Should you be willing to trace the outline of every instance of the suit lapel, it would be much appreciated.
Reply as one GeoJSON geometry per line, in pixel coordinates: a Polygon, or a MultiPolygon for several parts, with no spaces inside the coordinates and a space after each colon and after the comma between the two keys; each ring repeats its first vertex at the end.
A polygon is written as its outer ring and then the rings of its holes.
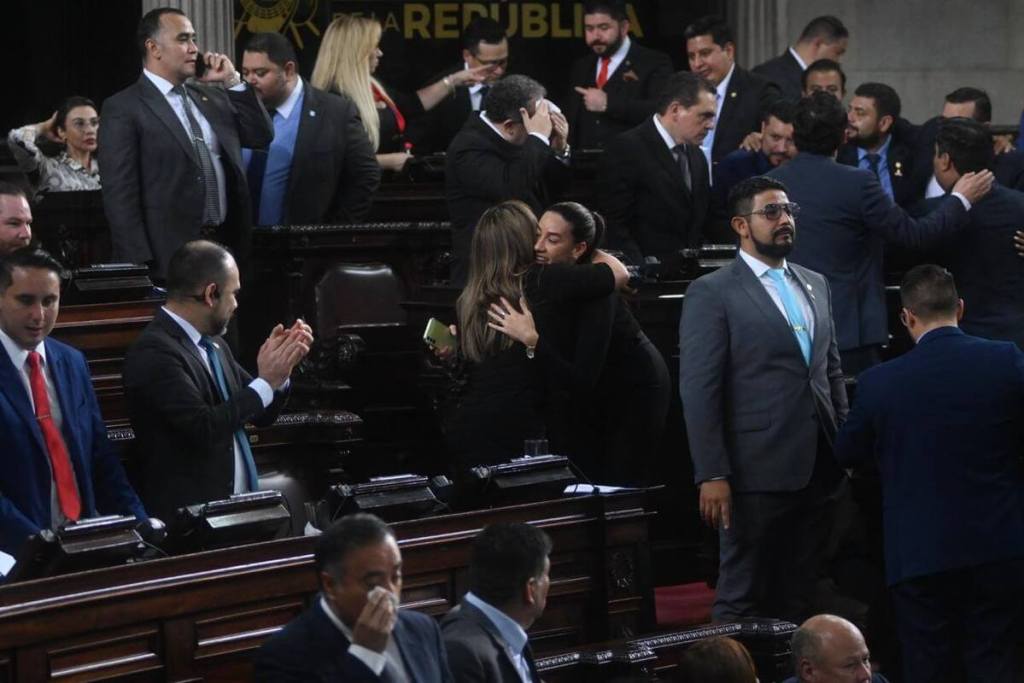
{"type": "Polygon", "coordinates": [[[6,352],[2,352],[3,357],[0,361],[0,392],[6,396],[33,436],[38,446],[44,454],[47,452],[37,420],[33,411],[31,401],[19,372],[14,366],[6,352]]]}
{"type": "MultiPolygon", "coordinates": [[[[736,114],[737,102],[741,94],[743,87],[742,77],[739,65],[735,66],[727,88],[722,100],[718,104],[720,111],[718,118],[715,125],[717,129],[728,128],[736,114]]],[[[720,139],[716,134],[715,141],[716,146],[720,139]]]]}
{"type": "Polygon", "coordinates": [[[402,662],[410,679],[411,683],[418,683],[431,680],[430,673],[421,669],[428,662],[433,661],[434,657],[429,653],[425,651],[419,638],[413,634],[399,613],[399,617],[396,621],[393,633],[394,639],[402,658],[402,662]]]}
{"type": "MultiPolygon", "coordinates": [[[[295,183],[303,179],[298,178],[297,165],[299,160],[311,159],[321,131],[323,117],[318,110],[320,106],[319,98],[309,83],[303,79],[302,104],[295,143],[292,158],[292,165],[289,173],[287,197],[293,202],[298,197],[294,191],[295,183]]],[[[291,213],[290,205],[285,211],[291,213]]],[[[288,223],[286,214],[284,222],[288,223]]]]}
{"type": "Polygon", "coordinates": [[[166,126],[171,134],[193,162],[198,166],[199,162],[189,135],[166,99],[156,86],[143,74],[138,81],[141,99],[153,112],[157,118],[166,126]]]}
{"type": "MultiPolygon", "coordinates": [[[[650,152],[666,172],[671,176],[673,183],[679,189],[680,195],[689,201],[690,193],[686,188],[679,166],[655,126],[652,118],[645,123],[644,134],[650,152]]],[[[691,159],[691,175],[694,170],[691,159]]]]}
{"type": "MultiPolygon", "coordinates": [[[[512,658],[508,642],[504,639],[495,625],[486,615],[473,605],[467,602],[463,601],[460,608],[483,629],[494,642],[496,648],[501,654],[501,661],[509,670],[510,674],[518,678],[518,668],[512,658]]],[[[531,655],[528,659],[532,673],[536,676],[531,655]]]]}
{"type": "Polygon", "coordinates": [[[804,273],[800,272],[799,268],[789,263],[790,269],[796,279],[800,284],[802,291],[809,303],[814,316],[814,331],[812,339],[812,359],[820,353],[827,353],[827,341],[830,324],[828,316],[827,302],[823,300],[825,293],[816,291],[804,273]]]}
{"type": "Polygon", "coordinates": [[[201,356],[201,352],[188,336],[181,326],[161,309],[157,313],[154,321],[160,325],[162,331],[173,339],[180,349],[193,373],[198,377],[206,394],[205,398],[209,402],[219,403],[220,395],[214,384],[206,365],[206,360],[201,356]]]}
{"type": "Polygon", "coordinates": [[[754,274],[750,267],[738,255],[733,264],[734,270],[740,280],[742,288],[765,317],[771,329],[782,336],[785,344],[791,348],[799,357],[802,363],[804,357],[794,332],[788,321],[772,300],[762,284],[754,274]]]}

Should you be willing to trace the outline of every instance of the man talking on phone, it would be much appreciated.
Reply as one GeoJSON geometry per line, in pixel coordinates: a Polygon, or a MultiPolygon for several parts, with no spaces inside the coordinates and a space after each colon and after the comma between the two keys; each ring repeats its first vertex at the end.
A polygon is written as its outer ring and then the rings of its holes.
{"type": "Polygon", "coordinates": [[[393,532],[382,520],[370,514],[358,513],[346,516],[328,529],[317,540],[314,557],[321,593],[310,608],[264,644],[254,660],[255,680],[260,681],[326,681],[408,683],[447,683],[453,681],[438,625],[431,616],[408,610],[398,610],[402,585],[402,558],[393,532]]]}
{"type": "Polygon", "coordinates": [[[102,109],[103,127],[100,140],[104,206],[112,237],[113,260],[148,264],[155,280],[162,282],[170,255],[185,242],[202,237],[227,244],[244,260],[251,223],[251,207],[240,148],[266,149],[274,136],[271,121],[256,92],[245,85],[227,55],[199,51],[196,33],[188,17],[178,9],[164,7],[148,11],[139,22],[136,39],[144,70],[138,81],[106,100],[102,109]]]}

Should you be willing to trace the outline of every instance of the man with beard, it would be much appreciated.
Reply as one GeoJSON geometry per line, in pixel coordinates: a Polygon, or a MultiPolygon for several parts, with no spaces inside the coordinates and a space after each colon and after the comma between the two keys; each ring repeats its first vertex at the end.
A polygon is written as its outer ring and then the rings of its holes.
{"type": "Polygon", "coordinates": [[[274,127],[274,139],[267,151],[243,149],[242,154],[253,205],[253,224],[261,225],[363,221],[369,211],[373,194],[379,185],[380,169],[355,105],[348,96],[325,92],[312,86],[298,75],[297,58],[292,44],[280,33],[256,33],[250,39],[243,54],[242,77],[259,96],[271,116],[274,127]]]}
{"type": "Polygon", "coordinates": [[[920,199],[924,189],[923,183],[913,174],[914,146],[917,127],[900,118],[901,102],[895,90],[886,84],[869,82],[861,85],[856,89],[848,109],[847,143],[840,148],[837,159],[840,163],[868,170],[876,176],[886,194],[901,206],[908,206],[920,199]]]}
{"type": "Polygon", "coordinates": [[[952,194],[942,199],[939,209],[919,221],[909,217],[882,189],[877,177],[869,171],[839,164],[833,158],[842,141],[848,120],[840,102],[829,93],[817,92],[798,103],[794,117],[794,137],[798,156],[767,174],[786,184],[791,199],[801,205],[803,211],[801,239],[794,249],[793,259],[827,277],[833,290],[837,336],[844,373],[853,375],[881,361],[881,346],[888,341],[888,334],[882,259],[885,241],[913,248],[932,245],[968,223],[967,214],[972,204],[988,192],[992,182],[991,172],[965,173],[952,188],[952,194]]]}
{"type": "Polygon", "coordinates": [[[244,424],[268,425],[284,405],[290,373],[308,352],[313,340],[311,329],[300,319],[287,329],[277,324],[257,354],[258,376],[254,379],[235,360],[221,337],[236,309],[240,285],[239,272],[233,256],[219,244],[202,240],[185,243],[169,259],[167,274],[167,301],[128,351],[122,373],[140,467],[142,498],[151,514],[171,520],[175,510],[185,505],[227,498],[232,494],[258,490],[258,479],[244,424]]]}
{"type": "Polygon", "coordinates": [[[658,92],[673,70],[669,56],[634,43],[628,35],[630,25],[624,3],[617,0],[596,0],[584,3],[583,18],[586,44],[592,53],[577,60],[572,66],[570,74],[570,89],[563,103],[571,133],[571,145],[577,148],[603,148],[608,139],[640,123],[654,113],[658,92]]]}
{"type": "Polygon", "coordinates": [[[695,280],[687,290],[680,323],[680,389],[702,518],[720,533],[719,576],[712,616],[716,622],[772,616],[798,622],[809,616],[810,596],[844,474],[834,459],[831,446],[839,424],[845,419],[847,403],[833,321],[830,286],[823,276],[786,260],[795,242],[797,205],[789,201],[785,185],[771,177],[760,176],[740,181],[729,195],[731,225],[739,237],[739,253],[731,264],[695,280]]]}

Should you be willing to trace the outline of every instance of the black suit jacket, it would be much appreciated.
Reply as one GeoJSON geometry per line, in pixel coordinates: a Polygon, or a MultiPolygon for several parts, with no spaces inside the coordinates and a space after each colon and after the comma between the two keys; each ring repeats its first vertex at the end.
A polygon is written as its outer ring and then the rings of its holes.
{"type": "Polygon", "coordinates": [[[516,199],[526,202],[538,216],[570,177],[568,165],[558,160],[551,148],[534,135],[529,135],[523,145],[512,144],[493,131],[477,114],[469,118],[448,149],[445,172],[446,197],[451,221],[454,257],[452,279],[457,284],[462,285],[468,272],[469,248],[476,223],[485,210],[502,201],[516,199]]]}
{"type": "Polygon", "coordinates": [[[717,122],[712,150],[712,162],[716,163],[730,153],[738,149],[742,141],[749,133],[760,130],[761,119],[764,109],[781,97],[780,90],[775,84],[760,76],[743,69],[736,65],[723,100],[718,103],[720,110],[717,122]]]}
{"type": "MultiPolygon", "coordinates": [[[[265,643],[256,655],[254,665],[255,680],[270,683],[292,681],[304,683],[315,681],[326,683],[379,683],[380,679],[362,661],[348,653],[350,642],[330,620],[316,599],[315,604],[265,643]]],[[[409,610],[400,610],[393,634],[412,683],[451,683],[455,680],[449,671],[446,654],[436,622],[429,616],[409,610]]]]}
{"type": "Polygon", "coordinates": [[[663,53],[641,46],[631,39],[630,48],[621,64],[609,77],[603,89],[608,98],[607,111],[599,113],[587,111],[583,104],[582,96],[573,89],[577,87],[594,88],[599,56],[592,52],[573,63],[570,74],[570,86],[562,104],[570,129],[570,144],[577,148],[603,148],[610,138],[629,129],[655,113],[657,98],[664,83],[673,71],[669,57],[663,53]]]}
{"type": "MultiPolygon", "coordinates": [[[[931,176],[931,157],[922,160],[917,152],[917,143],[914,137],[917,133],[917,127],[905,121],[893,131],[887,157],[887,164],[894,194],[893,198],[896,203],[905,208],[911,206],[923,197],[926,185],[931,176]],[[928,173],[921,173],[918,169],[918,163],[926,168],[928,173]]],[[[841,146],[837,155],[837,161],[842,164],[857,167],[859,154],[857,145],[848,143],[841,146]]]]}
{"type": "Polygon", "coordinates": [[[753,68],[752,72],[776,84],[780,90],[782,97],[793,102],[798,101],[802,95],[802,81],[803,69],[788,48],[782,55],[771,59],[753,68]]]}
{"type": "MultiPolygon", "coordinates": [[[[485,614],[472,604],[463,601],[445,616],[441,623],[442,635],[447,652],[449,665],[454,678],[461,683],[522,683],[518,671],[509,654],[508,644],[497,628],[485,614]]],[[[534,683],[541,683],[528,643],[524,652],[534,683]]]]}
{"type": "Polygon", "coordinates": [[[698,145],[687,145],[687,152],[692,179],[692,190],[687,190],[679,166],[655,126],[653,117],[611,140],[602,158],[598,178],[602,206],[607,222],[609,246],[623,251],[632,262],[641,264],[644,256],[663,257],[686,247],[695,247],[701,244],[710,202],[710,188],[707,162],[698,145]]]}
{"type": "Polygon", "coordinates": [[[293,224],[361,221],[369,212],[373,194],[379,186],[381,172],[373,149],[354,103],[349,97],[321,91],[304,81],[302,112],[289,177],[285,223],[293,224]]]}
{"type": "Polygon", "coordinates": [[[151,514],[164,519],[172,519],[174,511],[181,506],[226,498],[234,491],[234,433],[247,422],[262,426],[271,424],[285,401],[284,393],[276,393],[274,402],[265,410],[257,392],[246,385],[253,379],[235,360],[223,340],[217,339],[220,359],[231,395],[228,401],[222,401],[212,378],[207,371],[199,352],[182,327],[161,309],[126,353],[123,378],[142,482],[141,497],[151,514]]]}
{"type": "MultiPolygon", "coordinates": [[[[465,87],[458,87],[433,108],[421,116],[412,118],[409,122],[405,137],[413,144],[413,152],[418,155],[442,152],[446,150],[473,111],[469,88],[465,87]]],[[[434,83],[465,68],[465,64],[461,62],[429,78],[427,83],[434,83]]]]}
{"type": "MultiPolygon", "coordinates": [[[[102,111],[103,123],[100,133],[99,161],[103,169],[103,204],[112,235],[113,260],[137,263],[153,262],[153,274],[162,278],[171,255],[181,245],[200,236],[203,215],[205,191],[200,164],[188,133],[159,89],[143,74],[134,84],[105,100],[102,111]]],[[[251,224],[251,207],[240,148],[266,149],[273,137],[273,126],[262,103],[250,87],[240,92],[190,82],[187,86],[193,102],[209,122],[219,140],[228,200],[222,236],[239,253],[244,253],[251,224]]]]}

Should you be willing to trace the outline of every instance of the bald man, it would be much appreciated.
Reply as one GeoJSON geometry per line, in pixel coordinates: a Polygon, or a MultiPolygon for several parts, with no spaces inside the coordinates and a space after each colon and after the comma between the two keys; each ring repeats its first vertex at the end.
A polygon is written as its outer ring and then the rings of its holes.
{"type": "Polygon", "coordinates": [[[791,649],[795,675],[783,683],[889,683],[885,677],[872,671],[869,650],[859,629],[852,623],[838,616],[823,614],[807,619],[794,634],[791,643],[791,649]]]}
{"type": "Polygon", "coordinates": [[[31,229],[32,217],[31,209],[25,189],[16,184],[5,181],[0,181],[0,257],[29,245],[32,235],[31,229]]]}

